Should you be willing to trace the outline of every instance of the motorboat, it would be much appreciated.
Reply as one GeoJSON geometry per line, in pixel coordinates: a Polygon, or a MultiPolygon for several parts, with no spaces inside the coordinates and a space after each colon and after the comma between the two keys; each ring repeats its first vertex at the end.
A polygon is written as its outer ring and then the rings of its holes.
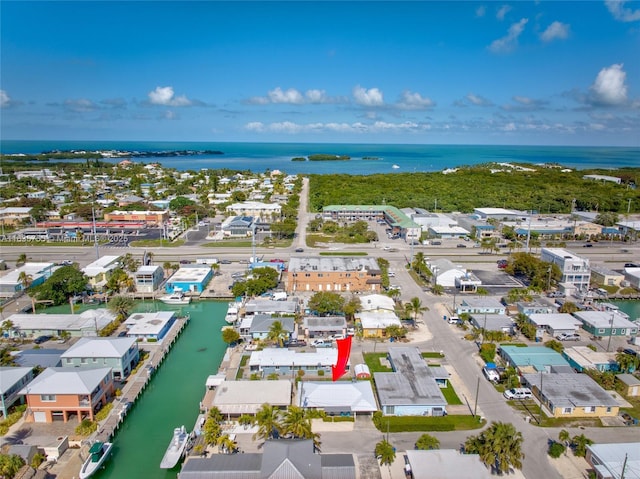
{"type": "Polygon", "coordinates": [[[160,468],[165,469],[171,469],[178,463],[184,454],[189,439],[189,435],[184,426],[182,426],[174,429],[173,435],[170,443],[164,455],[160,464],[160,468]]]}
{"type": "Polygon", "coordinates": [[[230,324],[234,323],[238,320],[239,316],[239,304],[234,302],[230,303],[229,303],[227,311],[225,318],[225,321],[230,324]]]}
{"type": "Polygon", "coordinates": [[[109,442],[101,442],[97,441],[92,445],[89,451],[89,456],[85,461],[79,473],[79,479],[86,479],[92,476],[102,466],[109,456],[112,449],[113,444],[109,442]]]}
{"type": "Polygon", "coordinates": [[[393,166],[392,164],[392,169],[399,169],[400,167],[399,165],[395,164],[393,166]]]}
{"type": "Polygon", "coordinates": [[[178,288],[174,288],[173,293],[159,297],[160,301],[166,304],[181,305],[185,305],[190,303],[191,299],[190,297],[186,296],[182,290],[178,288]]]}

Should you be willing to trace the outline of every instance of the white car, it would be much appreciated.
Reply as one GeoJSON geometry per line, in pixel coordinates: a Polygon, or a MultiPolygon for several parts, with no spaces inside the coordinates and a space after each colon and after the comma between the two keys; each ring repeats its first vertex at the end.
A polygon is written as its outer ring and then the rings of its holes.
{"type": "Polygon", "coordinates": [[[394,277],[396,276],[395,273],[396,272],[390,271],[388,273],[388,277],[394,277]]]}
{"type": "Polygon", "coordinates": [[[504,397],[508,399],[528,399],[532,398],[532,391],[528,388],[512,388],[514,389],[509,389],[504,392],[504,397]]]}

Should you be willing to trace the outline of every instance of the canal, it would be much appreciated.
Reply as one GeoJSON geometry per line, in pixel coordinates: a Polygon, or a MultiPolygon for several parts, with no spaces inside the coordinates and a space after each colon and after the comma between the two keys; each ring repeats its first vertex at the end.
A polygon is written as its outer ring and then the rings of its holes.
{"type": "MultiPolygon", "coordinates": [[[[221,332],[228,303],[208,301],[198,301],[178,309],[190,313],[191,320],[178,339],[165,360],[127,416],[114,438],[114,451],[104,470],[94,476],[98,479],[175,479],[180,466],[168,471],[160,469],[159,465],[172,436],[174,428],[183,425],[191,432],[199,412],[199,404],[205,392],[205,382],[208,375],[216,373],[224,355],[225,345],[221,338],[221,332]]],[[[152,303],[138,303],[136,311],[141,312],[152,310],[179,310],[158,302],[152,303]]]]}

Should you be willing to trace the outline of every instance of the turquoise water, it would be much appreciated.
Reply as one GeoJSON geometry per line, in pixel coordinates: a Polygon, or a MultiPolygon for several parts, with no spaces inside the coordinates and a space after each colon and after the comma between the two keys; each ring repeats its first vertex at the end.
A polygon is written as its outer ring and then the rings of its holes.
{"type": "MultiPolygon", "coordinates": [[[[205,392],[205,382],[208,375],[216,373],[224,355],[225,345],[221,338],[221,327],[226,324],[224,320],[228,303],[222,302],[198,301],[186,306],[172,308],[159,302],[138,303],[136,311],[143,312],[154,310],[181,310],[190,313],[191,323],[185,328],[167,357],[142,394],[115,435],[113,455],[106,464],[106,468],[94,477],[101,479],[175,479],[180,466],[168,471],[160,470],[159,464],[171,439],[174,428],[183,425],[191,432],[199,412],[199,404],[205,392]]],[[[69,310],[69,306],[56,308],[61,312],[69,310]]]]}
{"type": "Polygon", "coordinates": [[[636,301],[609,301],[609,302],[618,306],[620,310],[628,314],[633,322],[634,321],[640,319],[640,301],[634,300],[636,301]]]}
{"type": "Polygon", "coordinates": [[[158,162],[167,167],[179,170],[209,168],[213,169],[226,168],[259,172],[277,169],[292,174],[328,174],[333,173],[362,174],[440,171],[447,168],[490,162],[544,163],[551,162],[578,169],[640,167],[640,149],[627,147],[576,147],[473,145],[435,145],[292,143],[220,143],[198,142],[114,142],[1,140],[0,151],[5,154],[18,153],[32,154],[55,150],[113,150],[147,152],[151,151],[212,150],[222,151],[224,155],[207,155],[183,157],[150,157],[134,159],[144,163],[158,162]],[[292,157],[305,156],[318,153],[345,155],[352,157],[351,161],[339,161],[291,162],[292,157]],[[401,168],[392,169],[393,164],[401,168]]]}

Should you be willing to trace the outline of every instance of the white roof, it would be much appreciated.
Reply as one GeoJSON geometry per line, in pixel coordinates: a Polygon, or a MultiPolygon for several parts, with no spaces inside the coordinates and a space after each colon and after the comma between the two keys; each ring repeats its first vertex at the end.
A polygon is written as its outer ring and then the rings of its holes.
{"type": "Polygon", "coordinates": [[[41,263],[27,263],[9,272],[0,278],[0,284],[16,285],[20,283],[19,277],[21,272],[25,272],[26,274],[31,276],[33,280],[34,280],[45,274],[50,275],[56,268],[54,263],[47,263],[43,262],[41,263]]]}
{"type": "Polygon", "coordinates": [[[610,327],[618,329],[628,329],[633,328],[638,329],[638,325],[632,322],[616,311],[579,311],[574,313],[574,316],[583,322],[591,325],[596,328],[606,328],[610,327]]]}
{"type": "Polygon", "coordinates": [[[437,234],[460,234],[465,235],[469,234],[469,231],[459,226],[450,226],[434,225],[429,227],[430,230],[437,234]]]}
{"type": "Polygon", "coordinates": [[[219,386],[225,381],[226,377],[225,373],[216,373],[218,374],[208,376],[205,384],[207,388],[208,387],[217,387],[219,386]]]}
{"type": "Polygon", "coordinates": [[[136,272],[135,273],[136,275],[141,274],[150,274],[154,273],[157,269],[162,269],[161,266],[157,265],[147,265],[143,266],[140,266],[136,272]]]}
{"type": "Polygon", "coordinates": [[[207,265],[183,265],[170,277],[167,283],[202,283],[208,275],[211,274],[211,266],[207,265]]]}
{"type": "Polygon", "coordinates": [[[520,211],[501,208],[496,208],[489,207],[485,208],[474,208],[475,211],[481,213],[485,215],[517,215],[522,213],[518,212],[520,211]]]}
{"type": "Polygon", "coordinates": [[[252,201],[246,201],[248,202],[235,203],[228,206],[227,209],[234,210],[256,210],[260,209],[265,210],[270,210],[277,211],[281,210],[281,205],[277,204],[267,203],[252,201]]]}
{"type": "Polygon", "coordinates": [[[594,351],[585,346],[575,346],[570,348],[566,348],[563,352],[564,355],[571,359],[584,368],[596,369],[598,365],[610,364],[613,365],[617,364],[615,357],[616,353],[614,352],[594,351]]]}
{"type": "Polygon", "coordinates": [[[395,311],[395,304],[394,300],[390,297],[385,295],[377,294],[373,294],[369,295],[364,295],[360,296],[361,308],[362,311],[383,310],[395,311]]]}
{"type": "Polygon", "coordinates": [[[593,467],[604,477],[613,477],[617,478],[624,477],[628,479],[636,479],[640,478],[640,442],[626,443],[619,443],[600,444],[600,443],[586,446],[591,452],[594,457],[598,459],[599,464],[593,467]]]}
{"type": "Polygon", "coordinates": [[[141,335],[143,336],[156,335],[160,333],[167,323],[175,317],[175,312],[169,311],[158,311],[160,312],[148,313],[135,313],[129,316],[125,322],[127,328],[127,334],[131,336],[141,335]]]}
{"type": "Polygon", "coordinates": [[[117,262],[120,256],[112,256],[106,255],[93,262],[82,268],[82,272],[83,272],[89,277],[94,277],[98,275],[116,268],[120,265],[117,262]]]}
{"type": "Polygon", "coordinates": [[[529,314],[529,318],[532,323],[538,326],[547,326],[554,330],[559,329],[573,329],[582,326],[582,322],[578,320],[570,314],[566,313],[553,313],[549,314],[537,313],[529,314]]]}
{"type": "Polygon", "coordinates": [[[124,337],[120,338],[100,338],[86,337],[80,339],[61,355],[61,358],[87,357],[92,358],[122,358],[136,342],[135,338],[124,337]]]}
{"type": "Polygon", "coordinates": [[[291,403],[291,394],[292,386],[290,380],[270,380],[266,381],[225,381],[216,389],[216,393],[211,404],[216,407],[224,414],[253,414],[258,411],[263,404],[267,403],[273,406],[278,407],[289,406],[291,403]]]}
{"type": "Polygon", "coordinates": [[[337,360],[337,349],[333,348],[319,348],[314,352],[299,352],[295,350],[283,348],[266,348],[261,351],[256,351],[252,352],[249,360],[249,366],[264,367],[287,366],[299,366],[308,367],[320,365],[324,366],[336,364],[337,360]]]}
{"type": "Polygon", "coordinates": [[[111,372],[111,368],[69,368],[56,367],[52,368],[47,368],[26,387],[21,390],[21,394],[82,394],[90,395],[111,372]]]}
{"type": "Polygon", "coordinates": [[[35,314],[27,314],[21,313],[12,315],[8,318],[15,326],[19,330],[61,330],[74,331],[87,330],[102,329],[115,319],[115,314],[102,307],[101,309],[87,310],[80,314],[47,314],[43,313],[35,314]]]}
{"type": "Polygon", "coordinates": [[[490,472],[477,454],[462,454],[456,450],[448,449],[440,449],[438,450],[407,450],[406,453],[411,466],[414,479],[424,479],[437,477],[439,479],[490,479],[493,477],[490,472]]]}
{"type": "Polygon", "coordinates": [[[304,381],[300,388],[300,393],[298,397],[298,405],[302,407],[317,408],[347,408],[351,411],[356,412],[366,412],[377,411],[378,409],[370,381],[364,381],[350,382],[342,381],[334,382],[322,381],[316,382],[308,381],[304,381]]]}
{"type": "Polygon", "coordinates": [[[0,367],[0,394],[3,394],[7,391],[17,383],[23,378],[28,375],[33,368],[29,367],[0,367]]]}
{"type": "Polygon", "coordinates": [[[355,314],[355,317],[360,320],[363,329],[383,329],[389,326],[395,325],[396,326],[401,326],[401,322],[394,312],[386,311],[363,311],[355,314]]]}

